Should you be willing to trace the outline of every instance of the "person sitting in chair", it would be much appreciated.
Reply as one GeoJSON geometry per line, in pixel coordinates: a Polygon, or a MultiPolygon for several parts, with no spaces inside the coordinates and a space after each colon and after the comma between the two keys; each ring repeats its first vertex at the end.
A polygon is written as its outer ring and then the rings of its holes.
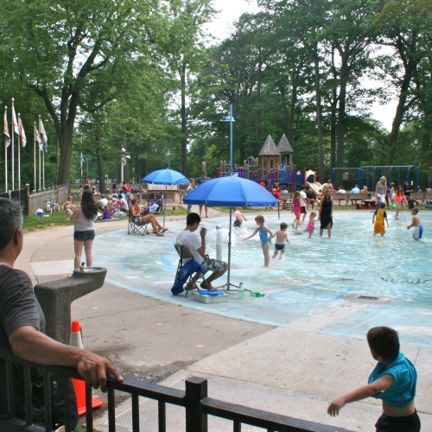
{"type": "Polygon", "coordinates": [[[132,217],[137,218],[141,222],[147,224],[151,224],[154,233],[158,236],[163,236],[163,233],[169,229],[162,227],[154,215],[150,213],[146,210],[142,212],[138,204],[137,200],[132,199],[131,203],[130,214],[132,217]]]}
{"type": "MultiPolygon", "coordinates": [[[[224,274],[228,268],[227,263],[215,259],[211,259],[206,253],[206,245],[205,241],[206,231],[205,227],[200,229],[200,240],[194,231],[196,231],[201,220],[200,216],[196,213],[191,213],[187,214],[186,223],[186,229],[177,235],[176,242],[177,245],[186,247],[192,255],[194,260],[201,266],[203,275],[208,271],[214,272],[201,283],[201,288],[209,289],[213,289],[212,282],[224,274]]],[[[196,283],[197,280],[201,274],[197,273],[191,280],[185,289],[192,289],[197,288],[196,283]]]]}

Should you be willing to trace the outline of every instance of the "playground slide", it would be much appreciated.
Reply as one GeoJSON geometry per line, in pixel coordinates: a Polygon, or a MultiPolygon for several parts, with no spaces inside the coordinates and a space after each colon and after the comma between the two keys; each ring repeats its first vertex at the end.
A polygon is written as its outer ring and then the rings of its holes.
{"type": "Polygon", "coordinates": [[[318,182],[312,182],[314,183],[307,182],[307,185],[317,194],[319,194],[319,191],[322,190],[322,184],[318,182]]]}

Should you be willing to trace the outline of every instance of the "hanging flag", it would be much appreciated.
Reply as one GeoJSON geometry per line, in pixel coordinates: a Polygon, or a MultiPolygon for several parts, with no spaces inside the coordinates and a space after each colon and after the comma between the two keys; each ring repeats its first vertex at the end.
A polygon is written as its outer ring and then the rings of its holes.
{"type": "Polygon", "coordinates": [[[11,110],[12,120],[12,133],[19,135],[19,132],[17,119],[14,106],[14,100],[12,97],[12,106],[11,110]]]}
{"type": "Polygon", "coordinates": [[[39,115],[39,132],[42,145],[42,148],[46,153],[48,149],[48,138],[41,118],[39,115]]]}
{"type": "Polygon", "coordinates": [[[18,125],[19,135],[21,139],[21,143],[22,147],[25,147],[26,145],[26,137],[24,129],[22,120],[20,116],[18,116],[18,125]]]}
{"type": "Polygon", "coordinates": [[[40,136],[40,134],[36,126],[36,123],[34,123],[34,142],[38,147],[40,152],[41,151],[43,150],[43,145],[40,136]]]}
{"type": "Polygon", "coordinates": [[[7,107],[5,107],[4,116],[3,129],[3,133],[5,137],[5,146],[7,147],[9,146],[11,142],[8,125],[7,116],[7,107]]]}

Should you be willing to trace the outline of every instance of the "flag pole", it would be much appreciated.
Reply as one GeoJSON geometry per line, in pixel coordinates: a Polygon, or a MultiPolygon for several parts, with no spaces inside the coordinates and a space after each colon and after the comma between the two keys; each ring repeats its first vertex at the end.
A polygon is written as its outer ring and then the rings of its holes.
{"type": "Polygon", "coordinates": [[[14,119],[14,98],[12,98],[12,106],[11,110],[12,114],[12,118],[11,123],[12,123],[11,132],[12,132],[11,141],[12,148],[11,153],[11,188],[13,192],[15,189],[15,181],[14,183],[15,177],[15,161],[14,154],[15,156],[14,147],[15,124],[14,119]]]}
{"type": "Polygon", "coordinates": [[[39,182],[39,186],[38,190],[41,191],[41,152],[40,147],[38,151],[39,157],[39,179],[38,177],[39,182]]]}
{"type": "Polygon", "coordinates": [[[9,145],[8,138],[8,137],[5,133],[5,132],[10,133],[8,132],[7,113],[7,106],[5,106],[4,117],[3,125],[4,129],[3,131],[4,135],[4,164],[5,170],[4,174],[5,182],[5,192],[8,192],[8,154],[7,149],[9,145]]]}
{"type": "Polygon", "coordinates": [[[33,186],[35,191],[37,191],[37,155],[36,151],[37,143],[37,131],[36,122],[34,122],[34,139],[33,137],[34,145],[33,159],[34,165],[34,177],[34,181],[33,186]]]}
{"type": "Polygon", "coordinates": [[[45,152],[46,151],[42,150],[42,189],[45,190],[45,152]]]}
{"type": "MultiPolygon", "coordinates": [[[[19,133],[18,138],[18,151],[17,155],[18,161],[18,188],[20,191],[21,187],[21,166],[20,168],[21,162],[20,153],[21,141],[21,137],[19,133]]],[[[20,122],[20,115],[18,112],[18,125],[20,122]]]]}
{"type": "Polygon", "coordinates": [[[41,115],[39,115],[39,127],[38,129],[40,141],[40,145],[42,153],[42,188],[45,189],[45,153],[47,152],[48,148],[48,139],[41,117],[41,115]]]}

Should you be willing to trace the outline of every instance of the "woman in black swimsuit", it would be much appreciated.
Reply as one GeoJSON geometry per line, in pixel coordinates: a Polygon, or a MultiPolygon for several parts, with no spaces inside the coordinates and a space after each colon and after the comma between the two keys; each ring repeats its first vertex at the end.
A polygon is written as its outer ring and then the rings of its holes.
{"type": "Polygon", "coordinates": [[[331,238],[331,233],[333,224],[332,211],[333,202],[332,200],[331,189],[326,188],[321,202],[319,215],[320,223],[320,237],[322,237],[324,229],[327,229],[328,237],[331,238]]]}

